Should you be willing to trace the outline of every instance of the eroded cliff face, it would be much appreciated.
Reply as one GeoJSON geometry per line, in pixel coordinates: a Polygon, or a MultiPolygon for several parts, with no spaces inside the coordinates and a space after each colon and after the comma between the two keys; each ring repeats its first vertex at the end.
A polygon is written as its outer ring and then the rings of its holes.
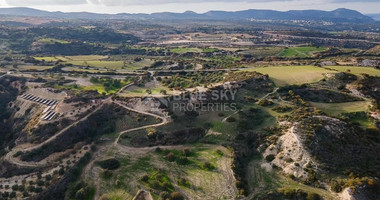
{"type": "Polygon", "coordinates": [[[15,134],[22,128],[18,126],[22,120],[15,118],[15,114],[20,110],[17,104],[13,103],[16,101],[17,97],[25,88],[25,84],[26,80],[22,78],[13,77],[9,76],[5,76],[0,79],[0,138],[0,146],[3,153],[4,151],[4,147],[8,146],[10,142],[14,140],[15,134]]]}
{"type": "Polygon", "coordinates": [[[271,144],[265,151],[263,154],[264,158],[273,165],[281,168],[286,174],[293,175],[298,178],[308,179],[308,173],[303,168],[308,168],[314,165],[314,169],[317,167],[315,162],[311,157],[310,152],[308,152],[301,140],[299,136],[295,132],[296,127],[294,126],[288,130],[281,136],[279,138],[275,144],[271,144]]]}
{"type": "MultiPolygon", "coordinates": [[[[322,178],[322,174],[331,174],[342,175],[348,172],[352,172],[371,177],[377,177],[380,166],[378,153],[380,149],[379,144],[370,137],[362,130],[338,119],[324,116],[313,116],[296,123],[291,124],[289,128],[274,142],[261,151],[266,161],[268,166],[280,168],[286,174],[310,184],[318,182],[324,184],[330,184],[328,180],[322,178]]],[[[341,195],[344,200],[348,195],[354,199],[362,199],[367,197],[372,197],[378,193],[372,191],[371,187],[365,184],[359,184],[359,187],[349,190],[345,189],[341,195]]],[[[360,181],[366,184],[366,177],[360,181]]]]}

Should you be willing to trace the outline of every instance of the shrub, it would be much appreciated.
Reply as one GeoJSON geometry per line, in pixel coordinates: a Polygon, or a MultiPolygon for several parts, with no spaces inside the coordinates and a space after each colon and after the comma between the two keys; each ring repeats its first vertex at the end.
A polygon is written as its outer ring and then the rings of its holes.
{"type": "Polygon", "coordinates": [[[28,189],[28,191],[33,192],[35,191],[35,187],[33,186],[29,186],[28,189]]]}
{"type": "Polygon", "coordinates": [[[341,184],[337,181],[336,182],[335,180],[331,182],[331,190],[337,193],[341,192],[343,188],[342,188],[341,184]]]}
{"type": "Polygon", "coordinates": [[[266,156],[265,158],[268,162],[272,162],[275,158],[275,155],[269,154],[271,155],[266,156]]]}
{"type": "Polygon", "coordinates": [[[217,149],[216,152],[218,155],[223,156],[225,154],[219,149],[217,149]]]}
{"type": "Polygon", "coordinates": [[[186,149],[183,149],[183,155],[187,157],[188,156],[190,155],[190,150],[188,148],[184,148],[186,149]]]}
{"type": "Polygon", "coordinates": [[[160,147],[157,147],[155,150],[155,152],[159,153],[163,151],[162,150],[160,147]]]}
{"type": "Polygon", "coordinates": [[[175,157],[173,153],[171,152],[167,154],[167,159],[170,161],[174,161],[175,157]]]}
{"type": "Polygon", "coordinates": [[[288,157],[288,158],[285,159],[285,161],[289,163],[289,162],[293,162],[293,159],[288,157]]]}
{"type": "Polygon", "coordinates": [[[170,198],[170,194],[168,192],[164,191],[159,194],[160,200],[166,200],[170,198]]]}
{"type": "Polygon", "coordinates": [[[203,164],[203,168],[209,170],[213,170],[215,167],[209,162],[204,162],[203,164]]]}
{"type": "Polygon", "coordinates": [[[99,163],[101,167],[101,168],[105,169],[112,170],[119,168],[120,164],[120,163],[117,159],[113,158],[107,160],[101,161],[99,163]]]}
{"type": "Polygon", "coordinates": [[[58,172],[60,174],[58,175],[63,175],[65,172],[63,168],[60,168],[58,172]]]}
{"type": "Polygon", "coordinates": [[[309,192],[306,197],[306,200],[319,200],[320,198],[320,196],[319,195],[315,193],[311,193],[309,192]]]}
{"type": "Polygon", "coordinates": [[[171,200],[182,200],[185,198],[178,192],[174,192],[170,194],[171,200]]]}
{"type": "Polygon", "coordinates": [[[10,198],[15,198],[16,196],[16,191],[15,193],[14,191],[10,193],[10,198]]]}
{"type": "Polygon", "coordinates": [[[141,176],[140,179],[140,180],[144,182],[148,182],[149,178],[149,176],[145,174],[146,175],[141,176]]]}
{"type": "Polygon", "coordinates": [[[274,104],[273,102],[265,99],[261,100],[259,103],[258,101],[258,105],[266,107],[264,106],[270,106],[274,104]]]}
{"type": "Polygon", "coordinates": [[[189,163],[189,159],[186,157],[180,157],[177,161],[177,163],[181,165],[185,165],[189,163]]]}
{"type": "Polygon", "coordinates": [[[108,179],[112,177],[113,173],[107,169],[105,169],[102,173],[102,177],[106,179],[108,179]]]}
{"type": "Polygon", "coordinates": [[[233,117],[228,117],[226,120],[226,121],[231,123],[236,121],[237,120],[233,117]]]}
{"type": "Polygon", "coordinates": [[[189,180],[188,182],[185,178],[181,178],[179,179],[178,180],[178,184],[186,187],[190,187],[190,185],[189,180]]]}

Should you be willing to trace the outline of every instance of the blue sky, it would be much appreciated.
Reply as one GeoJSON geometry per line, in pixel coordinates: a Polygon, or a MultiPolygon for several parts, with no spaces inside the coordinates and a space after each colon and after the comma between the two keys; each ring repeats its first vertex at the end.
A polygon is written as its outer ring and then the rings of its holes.
{"type": "Polygon", "coordinates": [[[225,10],[232,11],[250,9],[269,9],[285,11],[288,10],[314,9],[327,10],[333,10],[339,8],[355,9],[363,13],[380,13],[380,0],[0,0],[0,7],[14,7],[18,6],[29,7],[52,11],[60,11],[69,12],[84,11],[100,13],[120,13],[124,12],[131,13],[147,13],[168,11],[173,12],[183,12],[189,10],[201,13],[211,10],[225,10]]]}

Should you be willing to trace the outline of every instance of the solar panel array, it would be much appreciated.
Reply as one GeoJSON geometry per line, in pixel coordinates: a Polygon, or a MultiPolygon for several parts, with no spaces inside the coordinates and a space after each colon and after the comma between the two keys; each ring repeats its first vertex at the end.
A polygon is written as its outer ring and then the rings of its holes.
{"type": "Polygon", "coordinates": [[[30,101],[34,101],[35,102],[44,104],[48,106],[44,111],[43,113],[45,113],[41,118],[45,120],[50,121],[56,114],[56,112],[54,110],[55,107],[58,102],[57,100],[53,100],[41,98],[33,95],[31,94],[25,94],[21,96],[22,98],[30,101]]]}

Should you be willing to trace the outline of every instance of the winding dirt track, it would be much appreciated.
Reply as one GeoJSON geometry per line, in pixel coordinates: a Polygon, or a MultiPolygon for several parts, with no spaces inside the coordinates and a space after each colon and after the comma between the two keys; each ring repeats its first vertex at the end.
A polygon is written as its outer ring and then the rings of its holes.
{"type": "Polygon", "coordinates": [[[104,103],[81,119],[70,125],[66,127],[57,133],[53,136],[41,143],[37,145],[26,148],[23,148],[22,146],[14,148],[8,153],[5,155],[4,160],[7,161],[12,164],[25,167],[40,167],[46,165],[46,163],[42,161],[43,162],[27,162],[19,160],[19,158],[13,156],[19,151],[24,152],[31,151],[37,149],[50,142],[54,140],[65,132],[72,127],[85,120],[90,116],[96,112],[101,108],[102,108],[104,104],[111,102],[110,98],[109,98],[104,101],[104,103]]]}
{"type": "Polygon", "coordinates": [[[114,103],[128,110],[138,113],[151,116],[156,118],[160,118],[162,121],[161,123],[150,125],[145,126],[136,128],[129,129],[124,131],[120,132],[114,143],[114,145],[117,145],[119,141],[121,136],[125,133],[134,131],[148,128],[152,127],[156,127],[164,125],[168,123],[168,119],[164,117],[154,114],[147,112],[141,111],[134,109],[131,108],[126,106],[119,102],[115,101],[114,103]]]}

